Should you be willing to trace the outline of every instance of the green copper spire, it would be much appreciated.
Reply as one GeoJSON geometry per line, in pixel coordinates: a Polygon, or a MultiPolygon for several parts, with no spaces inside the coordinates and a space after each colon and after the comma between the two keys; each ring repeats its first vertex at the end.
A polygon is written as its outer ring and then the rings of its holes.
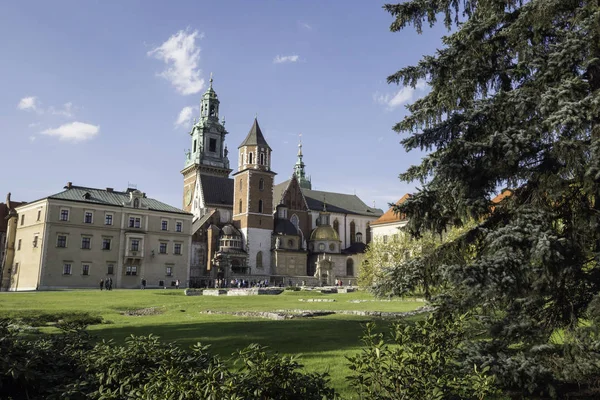
{"type": "Polygon", "coordinates": [[[294,167],[294,173],[299,183],[301,188],[311,189],[311,184],[310,177],[307,177],[305,173],[302,150],[301,133],[298,147],[297,161],[294,167]]]}

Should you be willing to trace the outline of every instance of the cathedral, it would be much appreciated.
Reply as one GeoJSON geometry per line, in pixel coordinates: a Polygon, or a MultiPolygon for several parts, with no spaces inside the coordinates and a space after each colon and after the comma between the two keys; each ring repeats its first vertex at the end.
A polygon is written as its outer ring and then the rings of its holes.
{"type": "Polygon", "coordinates": [[[214,89],[212,76],[209,87],[201,99],[199,120],[195,120],[190,132],[191,148],[187,151],[183,171],[183,209],[193,214],[190,286],[213,286],[215,281],[228,282],[234,279],[251,281],[267,281],[271,284],[333,285],[340,281],[344,284],[355,284],[364,251],[371,238],[370,224],[383,214],[382,210],[370,207],[355,195],[312,190],[312,180],[306,175],[301,142],[298,147],[297,159],[290,177],[281,183],[275,184],[276,173],[271,169],[272,151],[255,119],[246,137],[238,147],[236,171],[230,167],[229,152],[225,142],[226,132],[224,119],[219,119],[220,102],[214,89]]]}

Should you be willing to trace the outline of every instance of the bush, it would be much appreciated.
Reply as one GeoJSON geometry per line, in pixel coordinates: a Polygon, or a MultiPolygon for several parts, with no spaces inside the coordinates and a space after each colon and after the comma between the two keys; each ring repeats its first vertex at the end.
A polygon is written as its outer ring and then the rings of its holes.
{"type": "Polygon", "coordinates": [[[301,288],[300,287],[292,286],[288,286],[283,290],[292,291],[301,291],[301,288]]]}
{"type": "Polygon", "coordinates": [[[220,359],[209,354],[208,347],[198,344],[187,350],[170,343],[163,343],[155,336],[130,336],[122,346],[106,340],[92,345],[89,337],[78,321],[63,322],[63,333],[55,335],[43,334],[34,340],[24,337],[10,327],[12,321],[0,320],[0,391],[2,398],[23,399],[57,399],[61,398],[82,399],[174,399],[248,399],[252,398],[269,399],[332,399],[336,397],[334,390],[330,388],[328,374],[306,373],[295,359],[269,354],[264,347],[252,345],[234,355],[237,368],[228,368],[220,359]]]}

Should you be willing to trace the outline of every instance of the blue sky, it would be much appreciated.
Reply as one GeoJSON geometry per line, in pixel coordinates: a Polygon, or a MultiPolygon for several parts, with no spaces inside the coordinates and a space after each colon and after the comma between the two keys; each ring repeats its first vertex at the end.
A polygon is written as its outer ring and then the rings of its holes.
{"type": "MultiPolygon", "coordinates": [[[[424,54],[431,54],[441,45],[442,27],[427,29],[420,36],[410,28],[396,34],[388,31],[392,19],[379,1],[189,1],[158,2],[142,1],[30,1],[4,2],[0,11],[0,132],[3,173],[0,182],[1,200],[10,190],[13,200],[31,201],[61,191],[66,182],[93,187],[113,187],[122,191],[132,182],[149,196],[181,208],[184,150],[190,147],[188,116],[197,117],[200,98],[207,86],[210,73],[214,74],[214,88],[221,102],[220,115],[226,118],[228,149],[235,150],[249,131],[255,114],[273,151],[272,169],[278,173],[276,183],[290,178],[296,158],[298,136],[301,132],[307,173],[312,177],[313,189],[357,194],[367,203],[384,209],[416,186],[398,181],[398,174],[419,161],[422,153],[405,153],[392,126],[405,115],[405,105],[427,92],[425,84],[413,91],[385,83],[386,77],[404,66],[415,64],[424,54]]],[[[237,166],[236,153],[230,151],[231,165],[237,166]]]]}

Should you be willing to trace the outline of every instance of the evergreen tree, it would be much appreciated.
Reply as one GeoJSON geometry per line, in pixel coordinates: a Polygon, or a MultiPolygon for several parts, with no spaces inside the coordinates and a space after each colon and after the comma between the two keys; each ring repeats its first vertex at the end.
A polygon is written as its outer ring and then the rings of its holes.
{"type": "Polygon", "coordinates": [[[447,313],[475,312],[490,341],[474,341],[463,358],[464,368],[472,368],[473,364],[489,366],[504,388],[560,396],[575,383],[589,383],[600,376],[600,348],[597,331],[581,342],[581,319],[589,319],[588,308],[600,291],[600,55],[600,0],[412,0],[384,7],[395,18],[390,29],[396,32],[412,24],[420,33],[424,24],[433,25],[440,16],[450,32],[443,40],[444,47],[413,66],[403,68],[388,78],[388,82],[414,87],[425,78],[432,91],[407,107],[410,113],[393,128],[400,133],[409,133],[401,142],[407,151],[418,149],[429,151],[423,161],[400,175],[401,180],[421,182],[422,189],[395,210],[409,216],[409,232],[417,237],[427,231],[442,232],[448,226],[472,219],[483,222],[456,241],[435,249],[438,268],[451,287],[439,300],[440,309],[447,313]],[[503,186],[513,189],[512,195],[492,207],[491,197],[503,186]],[[566,350],[578,348],[577,358],[566,350]],[[555,340],[558,331],[564,333],[561,340],[555,340]],[[475,256],[459,256],[466,252],[475,256]],[[585,368],[573,367],[585,363],[585,368]]]}

